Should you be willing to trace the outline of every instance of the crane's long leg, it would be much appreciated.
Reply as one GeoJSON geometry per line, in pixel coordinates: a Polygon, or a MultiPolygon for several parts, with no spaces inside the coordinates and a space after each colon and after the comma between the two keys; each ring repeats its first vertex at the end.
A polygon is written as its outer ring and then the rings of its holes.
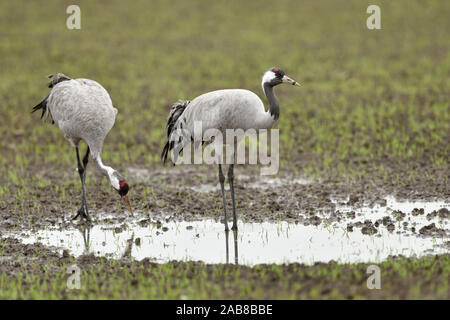
{"type": "Polygon", "coordinates": [[[82,201],[81,206],[77,213],[72,219],[73,220],[80,216],[85,219],[89,221],[91,220],[89,214],[87,206],[86,196],[85,185],[85,181],[86,169],[89,157],[89,154],[90,150],[88,145],[88,147],[85,155],[83,158],[83,165],[80,160],[79,151],[78,147],[76,147],[77,160],[78,164],[78,170],[80,177],[80,178],[82,185],[82,201]]]}
{"type": "Polygon", "coordinates": [[[85,218],[89,221],[91,220],[88,209],[87,204],[85,188],[86,173],[88,161],[89,161],[89,157],[90,149],[88,145],[87,148],[87,149],[82,161],[83,167],[84,168],[82,182],[83,193],[84,203],[85,214],[85,218]]]}
{"type": "Polygon", "coordinates": [[[230,188],[232,200],[233,217],[233,221],[232,230],[237,230],[237,225],[236,208],[235,203],[234,184],[234,164],[230,164],[228,172],[228,181],[230,185],[230,188]]]}
{"type": "Polygon", "coordinates": [[[226,204],[225,193],[224,186],[225,176],[223,175],[221,163],[218,164],[219,170],[219,180],[221,187],[222,196],[223,200],[224,221],[225,227],[225,231],[229,231],[227,219],[226,204]]]}

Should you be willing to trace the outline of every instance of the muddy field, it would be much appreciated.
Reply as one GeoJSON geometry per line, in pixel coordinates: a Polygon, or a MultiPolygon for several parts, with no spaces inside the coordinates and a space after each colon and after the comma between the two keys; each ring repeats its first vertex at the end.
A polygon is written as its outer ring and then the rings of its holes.
{"type": "MultiPolygon", "coordinates": [[[[367,4],[357,1],[226,1],[177,1],[176,5],[163,1],[134,1],[132,6],[120,1],[89,1],[79,1],[83,19],[80,31],[65,28],[66,4],[52,0],[43,5],[22,0],[0,2],[0,198],[0,299],[92,299],[96,298],[151,299],[419,299],[450,299],[450,198],[449,177],[450,133],[449,82],[449,3],[440,1],[378,1],[382,12],[382,30],[370,30],[366,28],[367,4]],[[164,166],[159,158],[166,139],[165,123],[171,104],[180,99],[191,99],[205,92],[225,88],[247,88],[267,102],[260,85],[263,72],[274,65],[302,83],[302,88],[277,87],[276,93],[280,103],[279,135],[280,171],[274,176],[260,176],[260,166],[240,165],[235,168],[235,187],[239,232],[224,233],[221,195],[216,166],[164,166]],[[124,174],[131,187],[129,196],[136,215],[132,218],[107,179],[99,175],[91,161],[87,168],[87,196],[92,224],[72,221],[82,197],[75,152],[59,128],[29,111],[49,93],[46,75],[62,72],[74,78],[94,78],[107,89],[119,113],[102,151],[103,162],[124,174]],[[380,267],[381,289],[368,289],[370,266],[380,267]],[[73,265],[79,270],[80,289],[68,288],[73,265]]],[[[227,186],[228,213],[231,213],[231,197],[227,186]]]]}
{"type": "MultiPolygon", "coordinates": [[[[70,208],[55,196],[36,194],[37,198],[46,209],[32,215],[20,215],[8,205],[1,212],[2,252],[2,280],[8,291],[3,291],[3,297],[35,297],[35,277],[58,289],[41,291],[37,297],[53,298],[87,298],[91,297],[128,298],[382,298],[449,298],[448,282],[450,241],[450,203],[437,196],[448,191],[438,189],[419,192],[420,181],[414,188],[384,187],[371,186],[369,190],[363,183],[351,186],[330,181],[315,181],[310,178],[297,178],[287,173],[272,177],[261,177],[250,167],[240,167],[237,171],[236,191],[240,231],[227,235],[223,230],[220,192],[214,167],[161,167],[157,169],[129,168],[127,173],[134,186],[131,195],[136,214],[133,218],[119,203],[116,195],[97,189],[92,183],[90,203],[93,222],[89,224],[70,220],[75,213],[76,203],[70,208]],[[66,268],[74,264],[83,270],[82,290],[68,290],[66,268]],[[382,270],[382,290],[368,290],[367,285],[367,267],[376,263],[382,270]],[[18,291],[7,288],[24,276],[29,274],[18,291]],[[168,280],[172,289],[162,279],[168,268],[175,275],[168,280]],[[157,289],[149,290],[149,278],[162,284],[157,289]],[[152,188],[151,196],[141,198],[138,194],[145,194],[145,188],[152,188]],[[199,285],[197,293],[187,288],[187,283],[199,285]],[[114,281],[98,280],[114,275],[114,281]],[[124,290],[108,288],[120,285],[124,290]],[[205,290],[203,280],[209,284],[205,290]],[[182,279],[186,284],[178,285],[182,279]]],[[[31,207],[35,202],[21,204],[31,207]]]]}
{"type": "MultiPolygon", "coordinates": [[[[429,221],[438,218],[445,222],[449,217],[448,207],[450,194],[446,181],[430,187],[429,180],[418,177],[410,185],[400,186],[384,184],[380,186],[363,182],[351,183],[323,180],[296,176],[288,172],[282,172],[275,176],[259,176],[257,167],[243,166],[236,169],[236,197],[238,216],[243,222],[283,221],[307,225],[314,224],[339,222],[351,229],[353,221],[357,218],[354,212],[362,209],[369,210],[377,207],[384,208],[383,225],[406,221],[418,216],[424,216],[429,221]],[[396,199],[397,204],[393,209],[387,206],[387,196],[396,199]],[[431,211],[425,214],[424,207],[431,203],[431,211]]],[[[130,195],[137,215],[132,220],[145,225],[154,220],[175,221],[189,221],[207,218],[219,219],[223,216],[221,195],[217,175],[217,169],[213,166],[200,167],[196,166],[161,166],[157,169],[128,168],[126,172],[132,184],[130,195]]],[[[75,202],[64,201],[47,189],[34,188],[30,186],[27,190],[32,196],[31,200],[24,199],[19,202],[20,207],[31,210],[35,207],[43,208],[31,214],[19,214],[17,198],[4,199],[1,213],[2,217],[1,223],[2,229],[9,230],[18,227],[37,230],[50,225],[60,227],[73,224],[70,219],[76,212],[79,195],[75,192],[65,195],[75,202]]],[[[114,222],[121,222],[131,219],[118,199],[117,195],[101,185],[103,179],[96,173],[94,168],[89,168],[95,182],[88,187],[89,205],[93,211],[94,224],[102,221],[97,212],[109,213],[107,220],[114,222]]],[[[38,172],[42,178],[55,181],[59,180],[49,172],[38,172]]],[[[429,235],[437,235],[440,229],[423,226],[430,229],[429,235]]],[[[77,185],[77,175],[75,171],[71,180],[77,185]]]]}

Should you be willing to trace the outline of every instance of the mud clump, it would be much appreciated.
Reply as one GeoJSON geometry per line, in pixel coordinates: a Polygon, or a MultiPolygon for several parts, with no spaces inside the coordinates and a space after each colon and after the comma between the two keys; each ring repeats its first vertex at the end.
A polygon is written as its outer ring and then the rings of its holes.
{"type": "Polygon", "coordinates": [[[381,225],[382,225],[387,228],[387,229],[389,232],[393,232],[395,230],[395,226],[391,218],[392,217],[386,216],[382,218],[384,219],[378,219],[373,226],[378,227],[381,225]]]}
{"type": "Polygon", "coordinates": [[[150,223],[151,222],[150,219],[142,219],[144,220],[140,220],[138,223],[139,226],[143,227],[147,227],[150,223]]]}
{"type": "Polygon", "coordinates": [[[422,227],[419,231],[420,234],[428,236],[445,236],[446,232],[444,229],[439,229],[441,228],[436,227],[435,223],[430,224],[430,225],[422,227]]]}
{"type": "Polygon", "coordinates": [[[347,205],[353,205],[358,202],[360,201],[360,197],[358,195],[352,194],[352,196],[351,194],[347,203],[347,205]]]}
{"type": "Polygon", "coordinates": [[[351,219],[355,219],[356,215],[355,211],[352,211],[347,213],[347,217],[351,219]]]}
{"type": "Polygon", "coordinates": [[[450,218],[450,211],[446,208],[440,208],[442,209],[438,210],[438,214],[440,218],[444,218],[446,219],[450,218]]]}
{"type": "Polygon", "coordinates": [[[310,218],[310,223],[315,226],[316,226],[320,225],[321,221],[321,220],[318,216],[314,216],[310,218]]]}
{"type": "Polygon", "coordinates": [[[396,210],[392,213],[394,217],[398,220],[403,220],[403,219],[406,215],[406,214],[399,210],[396,210]]]}
{"type": "Polygon", "coordinates": [[[135,239],[135,244],[136,246],[140,246],[141,244],[141,237],[140,239],[139,237],[135,239]]]}
{"type": "Polygon", "coordinates": [[[389,223],[386,227],[389,232],[393,232],[395,229],[395,225],[393,223],[389,223]]]}
{"type": "Polygon", "coordinates": [[[414,208],[411,213],[413,217],[414,216],[422,215],[424,214],[424,210],[423,208],[419,209],[418,208],[414,208]]]}
{"type": "Polygon", "coordinates": [[[450,211],[446,208],[442,208],[438,210],[436,210],[430,213],[426,216],[427,220],[430,220],[434,218],[438,217],[442,219],[446,219],[450,218],[450,211]]]}
{"type": "Polygon", "coordinates": [[[378,230],[376,229],[374,225],[370,220],[366,220],[364,223],[363,228],[362,226],[361,232],[366,235],[371,235],[376,234],[378,230]]]}

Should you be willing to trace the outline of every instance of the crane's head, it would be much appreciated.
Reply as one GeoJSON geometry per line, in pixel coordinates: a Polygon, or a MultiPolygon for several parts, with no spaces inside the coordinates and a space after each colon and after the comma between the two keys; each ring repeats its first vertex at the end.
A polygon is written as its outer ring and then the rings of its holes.
{"type": "Polygon", "coordinates": [[[128,183],[125,179],[119,172],[114,170],[110,174],[108,171],[108,175],[111,183],[113,187],[119,194],[129,210],[131,215],[133,216],[133,212],[127,193],[128,195],[129,188],[130,190],[128,183]]]}
{"type": "Polygon", "coordinates": [[[273,87],[274,86],[284,83],[293,85],[300,86],[300,84],[286,75],[285,72],[278,68],[272,68],[270,69],[264,73],[262,80],[262,85],[263,87],[267,84],[273,87]]]}

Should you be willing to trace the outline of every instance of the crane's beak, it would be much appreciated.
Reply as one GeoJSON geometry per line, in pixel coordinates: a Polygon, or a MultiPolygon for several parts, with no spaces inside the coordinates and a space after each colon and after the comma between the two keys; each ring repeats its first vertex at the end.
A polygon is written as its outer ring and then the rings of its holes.
{"type": "Polygon", "coordinates": [[[122,199],[126,205],[129,210],[129,211],[132,217],[134,214],[129,200],[128,195],[124,195],[122,198],[122,199]]]}
{"type": "Polygon", "coordinates": [[[292,79],[285,75],[284,75],[281,82],[286,83],[297,86],[302,86],[298,82],[292,79]]]}

